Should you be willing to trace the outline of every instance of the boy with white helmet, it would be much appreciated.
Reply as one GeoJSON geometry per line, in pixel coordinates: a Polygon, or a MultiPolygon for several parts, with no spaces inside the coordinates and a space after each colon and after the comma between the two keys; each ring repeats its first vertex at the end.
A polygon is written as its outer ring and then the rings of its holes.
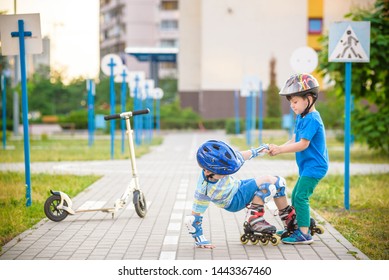
{"type": "Polygon", "coordinates": [[[294,152],[296,155],[296,160],[299,170],[299,177],[291,195],[292,207],[280,210],[279,213],[281,218],[290,216],[290,211],[295,211],[296,215],[295,227],[288,223],[285,231],[277,233],[282,235],[282,242],[288,244],[310,244],[313,242],[312,235],[312,220],[310,217],[310,209],[309,200],[315,188],[328,171],[328,153],[326,145],[326,141],[325,128],[319,112],[315,109],[315,103],[318,97],[319,89],[319,84],[311,74],[293,74],[286,82],[279,94],[286,97],[290,103],[292,109],[297,116],[293,137],[285,144],[278,146],[270,143],[269,155],[273,156],[284,153],[290,153],[294,152]]]}

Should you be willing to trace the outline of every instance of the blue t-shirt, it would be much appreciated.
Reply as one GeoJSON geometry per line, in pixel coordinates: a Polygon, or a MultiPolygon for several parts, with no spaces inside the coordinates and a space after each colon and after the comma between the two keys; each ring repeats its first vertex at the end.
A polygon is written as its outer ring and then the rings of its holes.
{"type": "Polygon", "coordinates": [[[295,130],[294,129],[296,143],[302,139],[310,140],[309,146],[304,150],[296,153],[296,160],[299,170],[299,175],[320,179],[324,177],[328,170],[328,153],[326,145],[326,138],[324,125],[318,111],[309,112],[303,119],[300,114],[297,116],[295,130]]]}

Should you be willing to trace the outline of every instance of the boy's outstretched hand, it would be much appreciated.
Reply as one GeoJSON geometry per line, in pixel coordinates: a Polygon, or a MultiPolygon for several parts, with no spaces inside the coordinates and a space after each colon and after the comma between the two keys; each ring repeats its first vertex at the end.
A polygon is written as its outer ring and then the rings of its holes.
{"type": "Polygon", "coordinates": [[[280,154],[280,147],[276,145],[272,144],[269,144],[269,150],[268,152],[270,156],[274,156],[280,154]]]}
{"type": "Polygon", "coordinates": [[[216,246],[212,244],[208,244],[206,245],[196,245],[197,248],[208,249],[214,249],[216,246]]]}

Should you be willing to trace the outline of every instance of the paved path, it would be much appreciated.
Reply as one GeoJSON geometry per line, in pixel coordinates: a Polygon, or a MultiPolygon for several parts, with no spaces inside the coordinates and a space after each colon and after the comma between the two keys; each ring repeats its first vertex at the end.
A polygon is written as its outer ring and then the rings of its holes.
{"type": "MultiPolygon", "coordinates": [[[[138,217],[131,203],[112,219],[111,214],[100,212],[92,212],[69,216],[63,221],[58,223],[45,219],[4,246],[0,259],[5,260],[17,259],[22,260],[36,259],[40,260],[95,259],[101,260],[106,259],[166,260],[173,259],[180,260],[205,259],[242,259],[295,260],[308,259],[312,260],[367,259],[365,255],[352,245],[329,224],[323,221],[326,231],[323,235],[314,235],[314,244],[307,246],[294,246],[281,244],[278,246],[242,245],[239,240],[245,215],[245,210],[233,214],[218,208],[213,205],[207,210],[204,221],[204,233],[217,247],[212,250],[207,250],[194,248],[192,239],[183,225],[184,217],[191,212],[192,197],[199,173],[199,169],[195,159],[195,151],[202,142],[211,139],[227,140],[226,136],[221,132],[179,132],[166,135],[162,145],[154,148],[152,152],[137,160],[137,164],[142,189],[148,202],[148,212],[144,220],[138,217]]],[[[101,174],[103,177],[73,199],[74,209],[95,203],[100,205],[113,206],[115,199],[120,197],[130,178],[130,162],[126,160],[110,160],[108,161],[41,163],[35,163],[31,165],[32,172],[66,173],[75,174],[101,174]]],[[[284,176],[298,173],[294,161],[270,160],[263,159],[248,161],[237,174],[242,178],[272,174],[284,176]]],[[[389,165],[377,165],[353,164],[351,169],[354,173],[389,172],[389,165]]],[[[269,209],[266,213],[266,219],[281,229],[279,217],[274,215],[274,207],[269,203],[269,209]]],[[[24,164],[0,164],[0,170],[23,170],[24,164]]],[[[343,173],[343,164],[331,163],[330,173],[343,173]]]]}

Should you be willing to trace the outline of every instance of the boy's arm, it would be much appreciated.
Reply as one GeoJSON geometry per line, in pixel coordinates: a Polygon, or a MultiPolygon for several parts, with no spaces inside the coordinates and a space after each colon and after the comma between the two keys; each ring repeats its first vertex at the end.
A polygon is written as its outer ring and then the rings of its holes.
{"type": "Polygon", "coordinates": [[[249,149],[251,150],[240,151],[241,154],[245,161],[248,160],[249,160],[258,156],[262,156],[268,153],[269,147],[267,144],[263,144],[259,146],[260,147],[249,149]]]}
{"type": "Polygon", "coordinates": [[[203,234],[202,226],[202,222],[203,216],[199,213],[192,211],[192,215],[190,216],[186,216],[185,220],[185,224],[189,232],[195,240],[195,243],[196,247],[200,248],[211,249],[215,248],[215,247],[211,242],[207,240],[203,234]]]}
{"type": "Polygon", "coordinates": [[[210,198],[197,190],[195,192],[194,199],[192,207],[192,215],[186,216],[185,219],[185,224],[189,232],[195,240],[196,247],[201,248],[211,249],[216,248],[211,242],[207,240],[203,234],[202,224],[203,214],[208,207],[210,202],[210,198]]]}
{"type": "Polygon", "coordinates": [[[304,138],[297,142],[294,142],[295,138],[293,136],[293,138],[284,144],[280,146],[279,146],[272,144],[269,145],[270,149],[269,148],[269,153],[272,157],[273,156],[284,153],[290,153],[302,151],[306,149],[309,146],[310,142],[309,140],[305,139],[304,138]]]}

